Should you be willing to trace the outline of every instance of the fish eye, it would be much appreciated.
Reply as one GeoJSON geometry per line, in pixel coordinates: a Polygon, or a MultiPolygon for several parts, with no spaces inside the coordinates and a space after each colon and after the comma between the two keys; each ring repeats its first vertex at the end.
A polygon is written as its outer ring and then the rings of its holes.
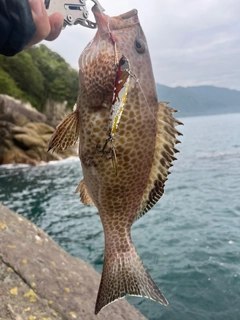
{"type": "Polygon", "coordinates": [[[144,41],[140,39],[136,39],[135,42],[135,48],[137,52],[141,54],[145,52],[145,46],[146,48],[144,41]]]}

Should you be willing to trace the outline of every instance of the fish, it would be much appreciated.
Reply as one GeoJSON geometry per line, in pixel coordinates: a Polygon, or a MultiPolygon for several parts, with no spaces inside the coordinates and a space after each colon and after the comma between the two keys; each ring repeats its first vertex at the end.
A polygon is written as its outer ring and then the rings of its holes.
{"type": "Polygon", "coordinates": [[[104,258],[102,274],[95,307],[95,314],[111,303],[128,295],[146,297],[167,306],[168,302],[145,268],[135,248],[131,238],[131,227],[133,223],[146,214],[158,201],[164,193],[164,187],[169,174],[169,169],[176,159],[175,155],[178,151],[175,147],[181,134],[175,127],[183,124],[174,117],[175,109],[168,107],[167,102],[158,102],[158,99],[148,45],[138,17],[138,11],[134,9],[118,16],[111,17],[104,13],[96,4],[92,9],[98,28],[94,37],[81,54],[79,60],[79,90],[76,109],[58,125],[49,143],[49,149],[56,152],[65,150],[79,142],[79,155],[83,176],[76,190],[80,195],[80,199],[84,204],[96,206],[102,222],[104,234],[104,258]]]}

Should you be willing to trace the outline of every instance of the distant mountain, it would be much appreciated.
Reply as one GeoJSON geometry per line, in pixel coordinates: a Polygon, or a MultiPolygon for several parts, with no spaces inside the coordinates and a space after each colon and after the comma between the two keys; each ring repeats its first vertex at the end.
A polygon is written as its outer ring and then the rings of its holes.
{"type": "Polygon", "coordinates": [[[173,88],[158,84],[156,84],[159,101],[165,101],[169,102],[169,106],[173,107],[175,109],[179,110],[178,117],[192,116],[209,115],[217,114],[236,113],[240,113],[240,91],[227,89],[225,88],[220,88],[212,86],[208,86],[188,87],[187,88],[179,87],[173,88]]]}

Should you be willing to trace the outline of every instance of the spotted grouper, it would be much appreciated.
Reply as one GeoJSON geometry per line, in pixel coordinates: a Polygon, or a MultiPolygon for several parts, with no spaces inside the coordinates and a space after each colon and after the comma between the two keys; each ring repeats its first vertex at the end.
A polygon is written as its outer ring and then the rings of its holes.
{"type": "Polygon", "coordinates": [[[79,155],[82,167],[83,179],[77,188],[82,202],[87,205],[96,205],[104,228],[105,246],[103,270],[95,310],[96,314],[104,307],[116,300],[122,298],[127,294],[137,296],[144,296],[165,305],[169,304],[146,270],[132,242],[130,231],[132,224],[153,207],[163,194],[166,180],[176,152],[175,146],[179,132],[174,128],[181,123],[172,116],[175,110],[166,106],[165,102],[158,102],[148,45],[139,21],[137,10],[133,10],[119,16],[111,17],[103,13],[96,4],[92,9],[97,23],[98,29],[95,36],[82,53],[79,60],[79,93],[76,108],[56,129],[49,144],[49,149],[56,151],[62,151],[79,141],[79,155]]]}

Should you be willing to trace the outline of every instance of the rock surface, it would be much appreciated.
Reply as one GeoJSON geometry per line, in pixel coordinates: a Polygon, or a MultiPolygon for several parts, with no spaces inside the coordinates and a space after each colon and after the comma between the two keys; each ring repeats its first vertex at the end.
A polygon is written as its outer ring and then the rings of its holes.
{"type": "Polygon", "coordinates": [[[46,117],[47,121],[47,123],[54,127],[56,127],[61,121],[63,119],[69,114],[69,110],[68,112],[66,108],[67,102],[67,101],[61,102],[63,103],[50,100],[47,100],[45,106],[44,105],[44,110],[43,112],[46,117]]]}
{"type": "Polygon", "coordinates": [[[59,160],[71,156],[77,156],[76,147],[66,152],[58,154],[47,153],[48,143],[55,129],[46,123],[46,116],[38,112],[34,109],[27,108],[17,100],[5,95],[0,95],[0,164],[19,163],[23,163],[32,165],[36,165],[43,161],[47,162],[53,160],[59,160]]]}
{"type": "Polygon", "coordinates": [[[78,319],[89,320],[93,319],[126,320],[147,320],[125,300],[120,300],[108,306],[97,315],[94,315],[94,309],[95,301],[100,280],[100,275],[90,266],[84,262],[71,256],[58,246],[48,235],[26,219],[16,214],[0,204],[0,320],[67,320],[78,319]]]}

